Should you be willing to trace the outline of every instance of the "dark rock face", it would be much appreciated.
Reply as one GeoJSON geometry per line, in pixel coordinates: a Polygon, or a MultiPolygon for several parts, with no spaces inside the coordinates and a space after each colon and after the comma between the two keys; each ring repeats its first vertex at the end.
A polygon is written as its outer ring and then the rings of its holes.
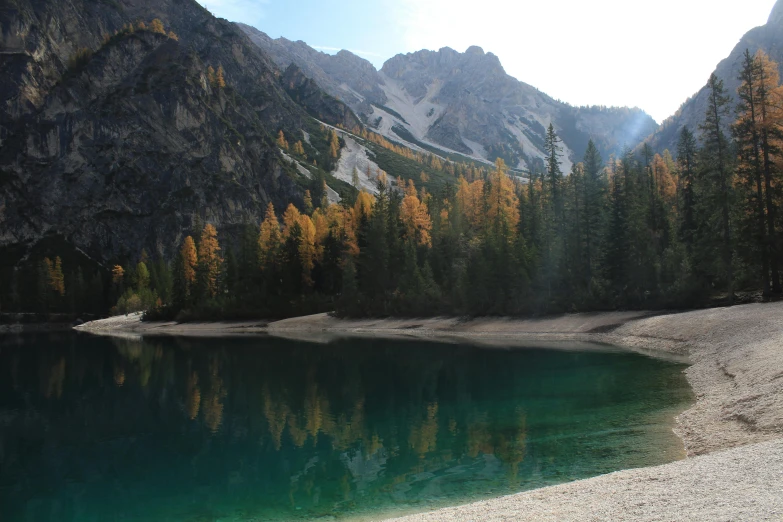
{"type": "MultiPolygon", "coordinates": [[[[54,235],[100,262],[137,257],[142,249],[168,257],[196,222],[211,222],[223,233],[234,225],[259,222],[270,200],[280,210],[290,202],[303,204],[296,173],[280,159],[272,137],[280,129],[296,133],[310,117],[284,90],[276,65],[234,25],[214,18],[194,0],[16,0],[0,9],[0,88],[3,94],[0,123],[0,249],[19,251],[54,235]],[[105,39],[127,23],[160,18],[179,40],[147,30],[105,39]],[[225,69],[226,88],[221,88],[208,80],[207,67],[225,69]],[[83,47],[93,54],[75,64],[72,58],[83,47]]],[[[319,108],[330,123],[354,122],[348,108],[324,94],[319,108]]],[[[307,99],[319,97],[311,85],[307,99]]]]}
{"type": "MultiPolygon", "coordinates": [[[[738,77],[741,70],[744,53],[747,49],[753,55],[760,49],[780,65],[783,74],[783,0],[778,0],[774,7],[766,24],[748,31],[734,48],[728,57],[720,62],[714,72],[718,78],[722,79],[727,92],[732,98],[731,108],[734,109],[738,103],[737,90],[740,84],[738,77]]],[[[677,144],[682,128],[686,126],[699,137],[700,133],[698,126],[704,121],[708,102],[708,90],[705,77],[705,86],[685,102],[673,116],[664,121],[659,129],[645,140],[658,152],[668,148],[672,153],[676,153],[677,144]]],[[[726,121],[725,132],[730,133],[729,125],[732,121],[726,121]]]]}
{"type": "Polygon", "coordinates": [[[348,129],[353,129],[361,126],[361,123],[350,109],[345,105],[337,102],[328,94],[321,90],[315,81],[305,76],[295,64],[291,64],[285,71],[280,80],[288,95],[308,111],[310,115],[319,120],[339,124],[348,129]]]}

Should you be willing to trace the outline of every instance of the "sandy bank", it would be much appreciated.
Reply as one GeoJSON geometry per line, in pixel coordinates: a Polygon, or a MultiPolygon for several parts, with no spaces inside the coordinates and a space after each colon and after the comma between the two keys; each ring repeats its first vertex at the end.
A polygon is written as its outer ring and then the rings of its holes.
{"type": "Polygon", "coordinates": [[[191,336],[195,337],[252,334],[266,334],[269,321],[264,320],[246,321],[204,322],[180,323],[171,321],[163,322],[141,322],[142,313],[138,312],[90,322],[74,327],[78,331],[88,332],[92,334],[136,338],[146,335],[150,336],[157,335],[191,336]]]}
{"type": "Polygon", "coordinates": [[[693,364],[685,371],[697,397],[696,404],[677,418],[676,433],[683,439],[689,459],[662,466],[622,472],[401,519],[409,521],[458,520],[780,520],[783,515],[783,353],[783,303],[758,304],[664,315],[623,312],[572,315],[534,320],[486,319],[463,321],[458,319],[338,320],[324,314],[269,323],[218,323],[183,325],[161,323],[141,324],[138,318],[113,319],[85,324],[78,329],[99,333],[142,335],[183,331],[190,334],[207,335],[248,332],[304,339],[321,339],[349,335],[420,338],[512,345],[551,342],[602,342],[668,356],[687,356],[693,364]]]}

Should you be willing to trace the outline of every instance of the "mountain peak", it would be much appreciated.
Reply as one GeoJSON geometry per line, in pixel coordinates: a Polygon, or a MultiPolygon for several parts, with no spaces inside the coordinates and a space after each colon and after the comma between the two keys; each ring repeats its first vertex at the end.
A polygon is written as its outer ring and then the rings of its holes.
{"type": "Polygon", "coordinates": [[[472,45],[465,52],[465,54],[470,55],[484,55],[484,50],[479,46],[472,45]]]}
{"type": "Polygon", "coordinates": [[[777,0],[772,10],[767,23],[770,24],[779,24],[783,25],[783,0],[777,0]]]}

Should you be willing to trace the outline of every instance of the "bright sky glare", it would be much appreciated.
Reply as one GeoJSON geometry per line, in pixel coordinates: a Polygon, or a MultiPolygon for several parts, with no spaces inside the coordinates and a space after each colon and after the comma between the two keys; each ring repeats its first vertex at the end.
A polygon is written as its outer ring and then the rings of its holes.
{"type": "Polygon", "coordinates": [[[508,73],[554,97],[575,105],[639,106],[660,122],[703,86],[719,61],[726,57],[745,32],[765,23],[776,0],[658,0],[652,3],[629,0],[532,0],[331,0],[200,0],[214,15],[255,26],[275,38],[282,36],[292,40],[302,40],[325,53],[347,48],[372,62],[378,68],[394,54],[449,46],[461,52],[473,44],[497,55],[508,73]]]}

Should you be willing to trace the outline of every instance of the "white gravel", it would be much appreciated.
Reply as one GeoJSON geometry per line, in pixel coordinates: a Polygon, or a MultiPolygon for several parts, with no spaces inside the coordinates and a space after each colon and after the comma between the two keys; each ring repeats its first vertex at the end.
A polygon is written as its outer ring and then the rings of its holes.
{"type": "Polygon", "coordinates": [[[345,141],[345,146],[341,151],[337,167],[332,173],[334,177],[350,184],[353,184],[353,173],[354,167],[357,171],[360,185],[357,189],[363,189],[367,192],[373,194],[377,194],[378,190],[375,178],[381,171],[380,167],[370,158],[367,149],[359,143],[349,134],[345,132],[341,132],[342,137],[345,141]],[[367,176],[368,167],[372,177],[367,176]]]}

